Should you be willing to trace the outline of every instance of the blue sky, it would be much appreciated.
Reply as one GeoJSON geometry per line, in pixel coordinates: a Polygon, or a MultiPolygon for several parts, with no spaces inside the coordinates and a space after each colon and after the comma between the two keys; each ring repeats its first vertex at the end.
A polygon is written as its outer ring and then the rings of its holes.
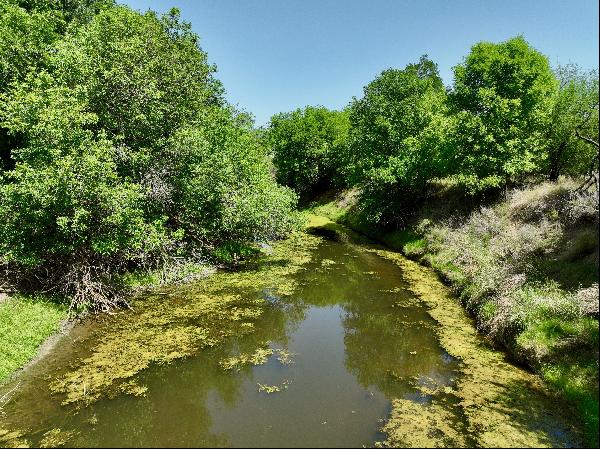
{"type": "Polygon", "coordinates": [[[273,114],[309,105],[321,105],[331,108],[342,108],[355,96],[361,96],[363,87],[383,70],[390,67],[401,68],[425,54],[437,62],[446,85],[452,82],[452,68],[467,54],[471,45],[480,40],[498,42],[521,33],[536,48],[549,57],[551,64],[574,62],[586,69],[598,68],[598,0],[537,0],[533,1],[483,0],[364,0],[124,0],[125,4],[142,11],[149,9],[164,12],[175,6],[180,9],[184,20],[191,22],[194,30],[201,38],[201,45],[218,69],[218,77],[224,84],[229,101],[255,116],[257,125],[265,124],[273,114]]]}

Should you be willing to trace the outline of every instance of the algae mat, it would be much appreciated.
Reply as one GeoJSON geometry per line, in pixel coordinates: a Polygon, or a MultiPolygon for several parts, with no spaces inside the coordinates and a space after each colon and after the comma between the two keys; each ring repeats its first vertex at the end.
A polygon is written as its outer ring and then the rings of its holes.
{"type": "Polygon", "coordinates": [[[470,442],[480,447],[566,447],[581,446],[581,434],[561,408],[559,400],[550,394],[538,377],[508,362],[502,352],[492,349],[475,330],[474,324],[459,303],[440,282],[434,272],[394,252],[380,249],[372,251],[398,264],[411,289],[428,307],[430,316],[440,325],[435,328],[442,346],[453,356],[461,361],[461,375],[454,390],[431,391],[432,403],[419,407],[402,399],[394,399],[392,415],[384,429],[388,434],[387,444],[393,446],[404,444],[419,447],[423,445],[465,446],[470,442]],[[446,415],[460,414],[464,418],[460,427],[453,425],[446,415]]]}

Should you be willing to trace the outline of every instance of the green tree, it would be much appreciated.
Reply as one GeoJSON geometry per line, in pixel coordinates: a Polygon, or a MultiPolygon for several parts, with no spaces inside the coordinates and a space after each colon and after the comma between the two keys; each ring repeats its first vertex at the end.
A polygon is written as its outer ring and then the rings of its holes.
{"type": "MultiPolygon", "coordinates": [[[[57,15],[50,11],[30,13],[12,1],[0,0],[0,95],[4,95],[12,81],[21,80],[30,69],[37,67],[43,67],[47,58],[49,46],[59,37],[58,29],[62,21],[57,15]]],[[[0,127],[0,171],[12,167],[11,150],[20,144],[18,136],[9,136],[6,129],[0,127]]]]}
{"type": "Polygon", "coordinates": [[[313,196],[317,193],[335,185],[343,184],[340,159],[347,134],[349,125],[347,111],[332,111],[322,107],[314,107],[308,106],[304,110],[298,109],[292,112],[278,114],[272,117],[267,132],[267,140],[273,154],[273,159],[277,172],[277,182],[291,187],[306,198],[313,196]]]}
{"type": "Polygon", "coordinates": [[[161,18],[150,12],[142,15],[123,7],[107,7],[54,43],[43,68],[28,71],[20,80],[14,80],[0,102],[2,125],[11,136],[19,136],[21,144],[10,153],[14,168],[4,171],[0,180],[0,212],[7,218],[0,223],[0,262],[19,280],[38,280],[44,287],[54,289],[72,297],[74,306],[87,305],[99,309],[111,308],[119,298],[109,284],[111,276],[126,268],[155,264],[173,257],[201,258],[224,241],[246,242],[284,236],[295,224],[293,209],[297,198],[289,189],[278,186],[272,177],[266,148],[262,145],[247,115],[238,113],[224,102],[221,86],[188,24],[181,23],[175,10],[161,18]]]}
{"type": "Polygon", "coordinates": [[[559,66],[555,71],[559,86],[552,99],[551,120],[546,135],[548,152],[547,173],[551,180],[556,181],[560,174],[580,175],[586,174],[591,164],[597,156],[595,148],[577,136],[578,133],[598,141],[598,75],[595,71],[584,73],[575,65],[559,66]]]}
{"type": "MultiPolygon", "coordinates": [[[[69,26],[74,27],[78,26],[89,21],[93,15],[103,9],[111,6],[114,2],[110,0],[0,0],[0,96],[6,93],[9,88],[11,82],[22,81],[29,72],[41,70],[47,68],[50,56],[50,50],[55,42],[61,38],[69,26]]],[[[6,129],[0,127],[0,170],[12,167],[11,151],[22,144],[18,135],[9,135],[6,129]]]]}
{"type": "Polygon", "coordinates": [[[474,45],[463,62],[454,67],[454,85],[449,97],[455,118],[454,144],[451,151],[445,156],[458,178],[474,190],[491,186],[500,186],[511,180],[517,180],[525,175],[539,171],[545,156],[544,128],[548,125],[551,98],[556,88],[556,82],[546,57],[530,46],[523,37],[519,36],[500,43],[481,42],[474,45]]]}
{"type": "Polygon", "coordinates": [[[445,110],[446,93],[435,63],[423,55],[417,63],[409,64],[403,70],[388,69],[364,88],[364,97],[353,100],[350,106],[350,130],[346,154],[350,183],[363,186],[362,206],[372,220],[379,221],[397,218],[406,208],[424,194],[430,181],[444,174],[444,168],[439,156],[448,126],[445,110]]]}
{"type": "MultiPolygon", "coordinates": [[[[160,19],[152,11],[142,15],[123,7],[115,7],[100,13],[88,25],[79,29],[77,33],[60,43],[52,61],[53,72],[63,84],[79,90],[78,95],[84,96],[88,110],[98,116],[98,127],[105,130],[136,153],[142,149],[160,148],[166,138],[182,124],[194,120],[200,120],[202,113],[208,106],[224,104],[221,84],[213,77],[215,68],[207,63],[207,56],[198,45],[200,39],[191,30],[190,25],[179,20],[179,12],[175,9],[160,19]]],[[[137,153],[135,157],[152,157],[137,153]]]]}

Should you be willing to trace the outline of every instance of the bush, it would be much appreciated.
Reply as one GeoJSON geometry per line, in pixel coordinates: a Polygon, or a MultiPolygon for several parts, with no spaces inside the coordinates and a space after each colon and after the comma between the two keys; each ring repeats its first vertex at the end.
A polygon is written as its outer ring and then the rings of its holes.
{"type": "Polygon", "coordinates": [[[0,186],[0,212],[4,219],[0,227],[0,253],[5,263],[21,274],[21,281],[38,279],[46,289],[56,288],[61,293],[72,298],[72,309],[89,304],[104,311],[118,304],[120,297],[104,285],[114,270],[122,268],[124,263],[157,252],[168,239],[169,234],[162,219],[150,220],[145,215],[143,191],[140,186],[119,178],[111,154],[114,150],[109,141],[85,142],[69,153],[53,160],[43,168],[20,163],[6,175],[7,182],[0,186]]]}

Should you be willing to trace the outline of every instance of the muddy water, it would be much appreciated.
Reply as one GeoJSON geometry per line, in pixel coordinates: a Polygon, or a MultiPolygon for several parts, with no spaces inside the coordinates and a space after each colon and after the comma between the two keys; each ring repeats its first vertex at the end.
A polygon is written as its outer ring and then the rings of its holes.
{"type": "MultiPolygon", "coordinates": [[[[136,300],[135,311],[121,314],[110,325],[106,319],[87,322],[65,337],[48,356],[0,391],[0,396],[14,389],[0,416],[0,444],[91,446],[270,447],[308,446],[347,447],[371,446],[387,439],[381,429],[392,413],[396,416],[404,403],[411,414],[422,407],[431,421],[433,392],[455,392],[465,377],[464,364],[444,350],[438,336],[438,327],[398,266],[375,252],[351,244],[306,236],[310,240],[268,259],[262,267],[248,267],[245,273],[218,274],[219,282],[207,280],[136,300]],[[136,325],[152,328],[150,334],[137,332],[136,325]],[[283,269],[293,256],[299,259],[283,269]],[[109,347],[108,357],[100,357],[109,347]]],[[[415,441],[441,445],[459,441],[463,444],[478,444],[461,409],[459,396],[448,396],[438,417],[460,440],[450,440],[429,429],[418,429],[422,434],[415,441]]],[[[556,423],[557,435],[569,432],[556,423]]]]}

